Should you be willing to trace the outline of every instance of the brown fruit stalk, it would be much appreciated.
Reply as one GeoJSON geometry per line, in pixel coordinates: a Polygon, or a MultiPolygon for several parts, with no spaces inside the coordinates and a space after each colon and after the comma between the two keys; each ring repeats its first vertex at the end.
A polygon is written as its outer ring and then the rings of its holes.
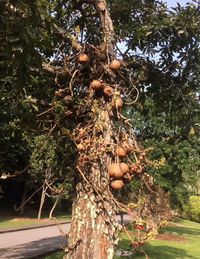
{"type": "Polygon", "coordinates": [[[139,164],[133,164],[131,167],[131,172],[138,175],[142,174],[144,170],[143,166],[139,164]]]}

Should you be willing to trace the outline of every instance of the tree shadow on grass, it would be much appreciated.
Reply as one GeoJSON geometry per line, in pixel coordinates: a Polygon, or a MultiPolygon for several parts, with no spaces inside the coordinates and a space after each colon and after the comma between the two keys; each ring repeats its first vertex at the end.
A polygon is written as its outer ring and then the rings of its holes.
{"type": "MultiPolygon", "coordinates": [[[[155,245],[153,246],[147,242],[142,249],[145,253],[141,252],[138,251],[137,253],[130,255],[126,256],[121,254],[119,250],[116,249],[116,254],[114,258],[115,259],[146,259],[145,254],[147,255],[149,259],[195,259],[199,259],[199,257],[193,256],[188,254],[186,250],[181,248],[177,248],[169,245],[155,245]]],[[[123,239],[120,243],[120,247],[124,247],[122,248],[126,251],[130,250],[130,245],[129,247],[130,242],[129,240],[123,239]]]]}
{"type": "Polygon", "coordinates": [[[200,236],[200,230],[193,228],[185,227],[177,226],[173,227],[175,226],[166,226],[166,227],[161,229],[160,232],[160,233],[164,233],[168,232],[172,233],[176,233],[180,235],[185,235],[196,236],[200,236]]]}
{"type": "MultiPolygon", "coordinates": [[[[170,246],[166,245],[152,246],[149,244],[147,244],[145,251],[147,255],[148,255],[150,259],[185,259],[183,258],[192,259],[198,259],[200,258],[192,255],[189,255],[185,249],[173,247],[169,245],[170,246]]],[[[136,259],[143,258],[141,257],[137,257],[131,257],[136,259]]],[[[144,256],[142,257],[144,258],[144,256]]]]}

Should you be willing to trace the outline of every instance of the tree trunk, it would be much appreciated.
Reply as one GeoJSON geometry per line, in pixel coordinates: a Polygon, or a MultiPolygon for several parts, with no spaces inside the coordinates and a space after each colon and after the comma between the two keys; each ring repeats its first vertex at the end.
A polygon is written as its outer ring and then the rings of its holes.
{"type": "Polygon", "coordinates": [[[37,219],[40,220],[41,218],[42,209],[44,204],[46,195],[46,192],[47,190],[49,188],[44,185],[43,186],[41,196],[40,204],[39,208],[38,215],[37,219]]]}
{"type": "Polygon", "coordinates": [[[57,197],[49,213],[49,218],[50,220],[54,217],[52,216],[55,209],[59,200],[59,197],[57,197]]]}
{"type": "Polygon", "coordinates": [[[73,218],[68,243],[69,243],[67,256],[65,258],[75,258],[86,259],[90,258],[101,259],[112,259],[114,254],[114,245],[116,242],[116,236],[117,224],[115,219],[115,215],[112,207],[109,203],[104,201],[104,210],[99,208],[99,202],[98,197],[93,193],[87,194],[84,190],[83,186],[79,185],[79,188],[83,190],[80,191],[74,204],[73,211],[73,218]]]}
{"type": "MultiPolygon", "coordinates": [[[[82,176],[77,186],[77,196],[74,202],[71,227],[69,234],[68,242],[67,255],[63,258],[68,259],[86,259],[90,258],[101,259],[109,259],[113,258],[114,252],[114,246],[117,242],[120,228],[116,218],[116,205],[113,199],[113,197],[109,189],[109,176],[107,170],[107,166],[111,161],[110,157],[105,153],[98,161],[92,163],[92,165],[82,169],[78,167],[79,171],[82,176]]],[[[102,132],[105,145],[112,142],[111,135],[112,137],[112,129],[113,125],[109,117],[108,111],[101,109],[98,118],[96,121],[96,125],[100,122],[104,130],[102,132]]]]}
{"type": "MultiPolygon", "coordinates": [[[[81,157],[83,158],[85,154],[86,161],[89,157],[89,164],[78,164],[78,170],[81,176],[79,183],[77,185],[77,196],[74,202],[73,207],[72,221],[68,239],[67,255],[63,258],[68,259],[112,259],[114,254],[114,245],[117,243],[119,231],[119,225],[116,219],[116,204],[109,187],[110,183],[107,167],[112,161],[109,152],[105,151],[100,152],[101,146],[112,148],[113,134],[116,134],[113,123],[109,116],[110,106],[102,99],[98,101],[97,109],[91,110],[91,123],[93,127],[92,133],[90,132],[88,137],[93,140],[88,151],[81,157]]],[[[113,51],[114,33],[112,21],[105,0],[94,0],[93,4],[99,14],[103,32],[103,42],[107,56],[108,61],[114,57],[113,51]]]]}

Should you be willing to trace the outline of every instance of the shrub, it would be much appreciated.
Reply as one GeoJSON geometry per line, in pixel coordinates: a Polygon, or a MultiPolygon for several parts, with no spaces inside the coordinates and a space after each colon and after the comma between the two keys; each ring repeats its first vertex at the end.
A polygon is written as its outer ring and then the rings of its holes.
{"type": "Polygon", "coordinates": [[[186,217],[187,217],[191,220],[198,222],[200,222],[200,196],[190,196],[189,200],[187,204],[188,205],[185,205],[184,209],[184,213],[186,217]]]}

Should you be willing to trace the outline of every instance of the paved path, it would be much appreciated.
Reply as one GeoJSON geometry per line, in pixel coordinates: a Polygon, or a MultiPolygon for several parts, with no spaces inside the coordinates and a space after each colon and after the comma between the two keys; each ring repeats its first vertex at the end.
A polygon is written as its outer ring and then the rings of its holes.
{"type": "MultiPolygon", "coordinates": [[[[42,227],[31,229],[16,231],[4,233],[0,233],[0,259],[5,259],[9,258],[16,259],[41,258],[42,255],[66,247],[66,237],[62,234],[57,226],[42,227]]],[[[67,233],[70,227],[70,222],[65,224],[60,225],[62,232],[67,233]]],[[[126,222],[130,220],[130,218],[128,215],[124,215],[124,221],[126,222]]],[[[118,221],[120,218],[118,215],[118,221]]]]}
{"type": "MultiPolygon", "coordinates": [[[[48,227],[44,227],[32,229],[17,231],[0,234],[0,258],[2,259],[7,258],[18,259],[25,258],[23,259],[36,257],[45,253],[48,253],[55,250],[64,248],[66,245],[66,237],[62,235],[60,231],[57,226],[50,226],[48,227]]],[[[70,223],[60,225],[64,233],[68,232],[70,227],[70,223]]]]}

